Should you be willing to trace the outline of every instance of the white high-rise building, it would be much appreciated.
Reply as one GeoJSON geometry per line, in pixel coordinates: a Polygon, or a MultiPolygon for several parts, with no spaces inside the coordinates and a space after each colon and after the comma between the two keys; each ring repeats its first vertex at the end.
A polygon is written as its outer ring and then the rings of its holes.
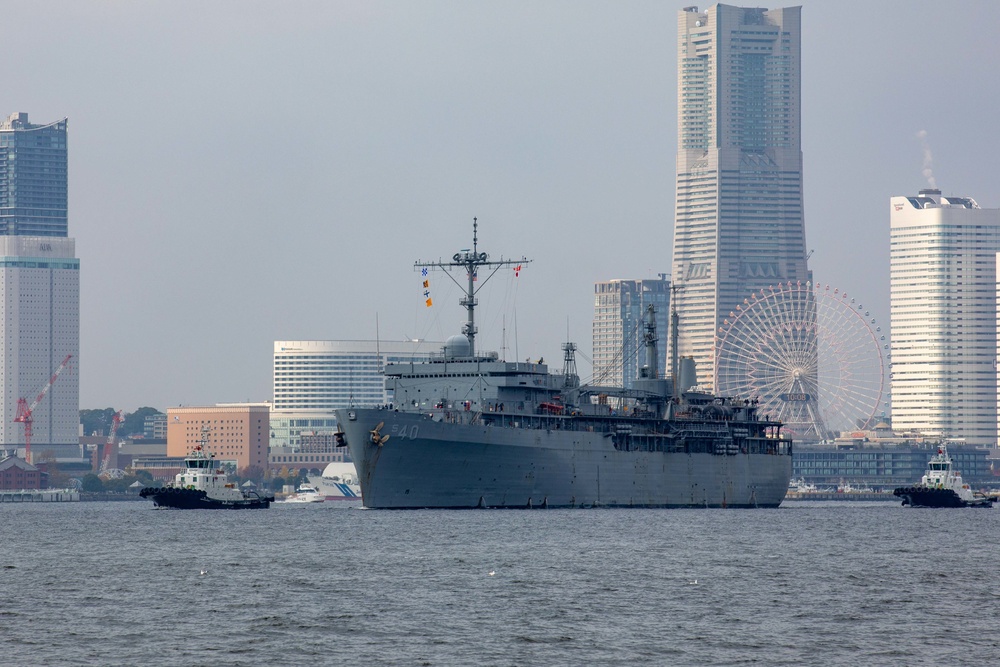
{"type": "Polygon", "coordinates": [[[271,447],[298,447],[302,433],[332,432],[336,429],[335,409],[358,405],[370,406],[391,403],[392,397],[386,392],[382,369],[386,364],[427,360],[432,353],[439,353],[444,343],[421,341],[388,342],[364,341],[327,341],[275,341],[273,351],[273,372],[274,392],[271,413],[271,447]]]}
{"type": "Polygon", "coordinates": [[[800,109],[801,88],[800,7],[778,9],[746,8],[717,4],[702,12],[691,6],[678,13],[678,149],[676,165],[676,202],[672,271],[679,322],[679,356],[695,358],[700,385],[715,385],[715,336],[725,320],[751,293],[780,283],[804,283],[812,279],[807,268],[804,225],[800,109]]]}
{"type": "Polygon", "coordinates": [[[32,455],[37,462],[40,452],[50,449],[59,457],[78,455],[79,407],[79,374],[75,368],[79,353],[79,260],[75,258],[75,240],[71,238],[20,236],[0,236],[0,339],[3,343],[0,367],[4,408],[0,428],[0,440],[6,449],[21,449],[24,445],[24,425],[13,421],[17,413],[18,399],[23,398],[31,404],[66,357],[72,355],[71,362],[33,410],[32,455]]]}
{"type": "Polygon", "coordinates": [[[890,210],[891,405],[893,429],[898,432],[915,431],[931,437],[963,440],[970,444],[996,446],[997,436],[997,254],[1000,249],[1000,209],[982,209],[968,197],[941,196],[940,190],[928,189],[915,196],[892,196],[890,210]]]}

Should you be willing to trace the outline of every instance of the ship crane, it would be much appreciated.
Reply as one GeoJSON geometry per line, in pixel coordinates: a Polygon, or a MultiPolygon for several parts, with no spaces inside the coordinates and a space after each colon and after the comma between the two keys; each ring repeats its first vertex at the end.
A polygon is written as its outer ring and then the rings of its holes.
{"type": "Polygon", "coordinates": [[[32,432],[33,414],[34,410],[46,395],[59,375],[69,363],[72,355],[67,355],[48,381],[40,391],[29,407],[26,397],[18,399],[17,413],[13,421],[23,423],[24,425],[25,447],[25,459],[27,463],[32,464],[30,446],[32,432]]]}
{"type": "Polygon", "coordinates": [[[105,445],[103,455],[99,469],[98,475],[102,477],[117,477],[117,471],[114,471],[109,468],[110,464],[111,454],[115,447],[115,437],[118,429],[123,419],[123,411],[117,411],[112,418],[112,424],[110,430],[110,434],[105,445]]]}

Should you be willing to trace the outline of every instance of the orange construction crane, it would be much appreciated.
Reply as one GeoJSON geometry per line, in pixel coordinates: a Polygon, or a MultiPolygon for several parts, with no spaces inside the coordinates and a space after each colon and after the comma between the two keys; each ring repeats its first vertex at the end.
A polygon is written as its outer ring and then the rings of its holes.
{"type": "Polygon", "coordinates": [[[111,454],[114,450],[115,446],[115,437],[120,424],[123,419],[123,411],[117,411],[112,418],[112,423],[109,436],[105,446],[102,460],[99,469],[98,476],[103,475],[108,472],[110,464],[111,454]]]}
{"type": "Polygon", "coordinates": [[[46,384],[41,390],[33,402],[29,406],[25,397],[18,400],[17,414],[13,422],[19,422],[24,424],[25,441],[25,459],[27,463],[31,463],[31,457],[30,446],[32,431],[33,411],[45,396],[59,375],[68,364],[72,356],[68,354],[46,384]]]}

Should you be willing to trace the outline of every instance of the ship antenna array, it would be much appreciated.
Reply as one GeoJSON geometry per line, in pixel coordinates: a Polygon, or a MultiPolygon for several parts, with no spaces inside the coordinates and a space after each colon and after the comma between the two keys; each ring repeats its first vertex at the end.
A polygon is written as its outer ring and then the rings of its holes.
{"type": "Polygon", "coordinates": [[[432,269],[437,268],[443,270],[448,276],[464,293],[459,303],[467,309],[467,319],[462,332],[469,341],[469,355],[476,356],[475,337],[477,330],[475,323],[475,308],[478,303],[475,295],[501,267],[531,263],[528,258],[490,260],[487,252],[478,252],[478,219],[473,217],[473,239],[472,250],[464,249],[454,254],[450,261],[425,262],[417,261],[414,265],[415,269],[428,268],[432,269]],[[463,286],[452,274],[450,269],[465,268],[467,275],[467,285],[463,286]],[[492,270],[482,281],[478,281],[478,270],[484,267],[492,270]]]}

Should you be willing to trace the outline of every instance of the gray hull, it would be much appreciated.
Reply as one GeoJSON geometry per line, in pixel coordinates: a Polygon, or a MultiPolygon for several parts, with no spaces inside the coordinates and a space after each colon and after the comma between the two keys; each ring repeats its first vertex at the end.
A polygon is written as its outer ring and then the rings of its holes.
{"type": "Polygon", "coordinates": [[[791,454],[723,454],[617,450],[609,437],[599,433],[444,423],[421,414],[372,409],[338,410],[337,416],[360,478],[364,506],[371,508],[589,507],[777,507],[784,498],[791,475],[791,454]],[[371,432],[381,423],[380,436],[389,436],[382,445],[374,444],[371,432]]]}

